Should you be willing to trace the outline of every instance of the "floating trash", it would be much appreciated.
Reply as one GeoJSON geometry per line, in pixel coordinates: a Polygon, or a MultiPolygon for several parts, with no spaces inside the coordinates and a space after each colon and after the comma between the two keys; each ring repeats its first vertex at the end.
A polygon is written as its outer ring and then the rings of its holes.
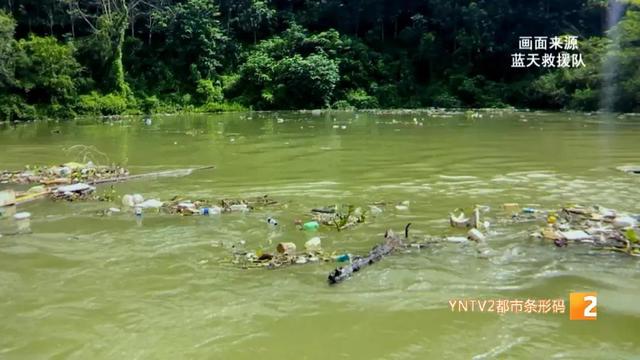
{"type": "Polygon", "coordinates": [[[126,207],[132,207],[135,205],[133,201],[133,196],[129,194],[127,194],[122,196],[122,205],[126,207]]]}
{"type": "Polygon", "coordinates": [[[240,265],[245,268],[254,267],[261,267],[269,269],[274,269],[286,266],[295,265],[300,265],[316,263],[321,261],[328,262],[334,260],[329,256],[325,255],[322,251],[308,251],[301,253],[297,253],[294,243],[279,243],[276,253],[254,252],[239,252],[234,255],[233,263],[240,265]]]}
{"type": "Polygon", "coordinates": [[[68,184],[80,182],[91,182],[114,178],[124,177],[129,175],[128,169],[117,166],[98,166],[90,161],[85,163],[70,162],[56,166],[39,166],[29,167],[20,171],[0,170],[0,183],[23,184],[29,184],[38,183],[46,185],[55,185],[68,184]]]}
{"type": "Polygon", "coordinates": [[[451,227],[458,228],[467,228],[471,226],[470,223],[470,219],[466,217],[465,217],[464,213],[461,213],[457,215],[456,215],[452,213],[449,216],[449,222],[451,227]]]}
{"type": "Polygon", "coordinates": [[[592,236],[584,231],[580,230],[569,230],[571,231],[559,232],[560,236],[566,240],[571,241],[587,240],[591,240],[592,236]]]}
{"type": "Polygon", "coordinates": [[[621,166],[617,167],[618,170],[631,174],[640,174],[640,166],[636,165],[624,165],[626,166],[621,166]]]}
{"type": "Polygon", "coordinates": [[[140,194],[135,194],[132,196],[132,200],[135,205],[138,205],[144,202],[144,197],[140,194]]]}
{"type": "Polygon", "coordinates": [[[312,238],[306,242],[304,246],[306,251],[311,252],[316,252],[321,250],[321,241],[320,237],[314,237],[312,238]]]}
{"type": "Polygon", "coordinates": [[[9,206],[14,205],[16,202],[16,195],[14,191],[12,190],[3,190],[5,191],[0,191],[0,207],[9,206]]]}
{"type": "Polygon", "coordinates": [[[89,197],[89,195],[93,194],[96,188],[93,186],[83,183],[77,183],[71,185],[61,186],[56,188],[52,195],[56,199],[62,199],[70,201],[89,197]]]}
{"type": "Polygon", "coordinates": [[[337,262],[347,262],[351,261],[352,255],[350,254],[340,254],[342,255],[333,256],[333,259],[337,262]]]}
{"type": "Polygon", "coordinates": [[[222,213],[222,208],[221,208],[217,206],[213,206],[211,207],[204,207],[200,208],[199,213],[200,211],[200,215],[208,216],[209,215],[218,215],[222,213]]]}
{"type": "Polygon", "coordinates": [[[619,217],[616,217],[613,221],[612,225],[616,228],[621,229],[627,228],[634,227],[638,224],[637,223],[636,219],[631,217],[632,216],[623,216],[619,217]]]}
{"type": "Polygon", "coordinates": [[[480,215],[480,209],[477,205],[472,211],[470,217],[467,217],[462,209],[457,209],[453,212],[449,214],[449,222],[451,227],[458,228],[477,228],[484,225],[487,230],[489,226],[489,221],[481,222],[480,215]],[[457,211],[461,212],[457,215],[455,215],[456,210],[457,211]]]}
{"type": "Polygon", "coordinates": [[[139,207],[145,209],[157,209],[161,208],[164,204],[162,201],[155,199],[148,199],[136,205],[139,207]]]}
{"type": "Polygon", "coordinates": [[[478,242],[484,242],[486,239],[485,235],[477,229],[473,228],[475,229],[468,230],[470,231],[467,233],[469,239],[478,242]]]}
{"type": "Polygon", "coordinates": [[[309,221],[311,222],[307,222],[302,225],[303,230],[312,231],[314,231],[318,229],[320,225],[317,221],[309,221]]]}
{"type": "Polygon", "coordinates": [[[515,214],[520,213],[520,208],[519,204],[515,203],[507,203],[503,204],[503,210],[507,213],[511,214],[515,214]]]}
{"type": "Polygon", "coordinates": [[[249,211],[249,208],[247,204],[233,204],[228,207],[229,211],[233,211],[244,212],[249,211]]]}
{"type": "Polygon", "coordinates": [[[15,220],[19,220],[17,221],[23,220],[27,220],[31,218],[31,213],[27,212],[20,212],[18,213],[17,213],[13,216],[15,220]]]}
{"type": "Polygon", "coordinates": [[[640,256],[640,249],[634,229],[637,225],[636,219],[629,215],[596,206],[589,208],[577,206],[572,206],[554,212],[555,221],[549,222],[549,215],[547,219],[547,226],[533,236],[554,241],[555,246],[566,247],[571,243],[588,243],[593,245],[595,249],[621,252],[635,256],[640,256]]]}
{"type": "Polygon", "coordinates": [[[403,211],[407,211],[409,210],[410,202],[409,200],[405,200],[395,206],[396,210],[403,211]]]}
{"type": "Polygon", "coordinates": [[[277,253],[283,254],[294,255],[296,252],[296,247],[295,243],[290,242],[286,242],[284,243],[279,243],[275,249],[279,252],[277,253]]]}
{"type": "MultiPolygon", "coordinates": [[[[127,207],[131,207],[138,206],[144,203],[145,201],[144,197],[140,194],[124,194],[122,198],[122,205],[126,206],[127,207]]],[[[152,203],[154,202],[150,203],[148,204],[154,204],[152,203]]]]}
{"type": "Polygon", "coordinates": [[[375,205],[370,205],[369,208],[370,208],[370,212],[373,216],[377,216],[383,213],[383,210],[379,207],[375,205]]]}
{"type": "Polygon", "coordinates": [[[314,208],[312,212],[314,220],[320,224],[335,227],[338,231],[353,227],[366,221],[366,212],[362,210],[362,208],[350,205],[339,206],[335,205],[330,207],[320,208],[314,208]]]}

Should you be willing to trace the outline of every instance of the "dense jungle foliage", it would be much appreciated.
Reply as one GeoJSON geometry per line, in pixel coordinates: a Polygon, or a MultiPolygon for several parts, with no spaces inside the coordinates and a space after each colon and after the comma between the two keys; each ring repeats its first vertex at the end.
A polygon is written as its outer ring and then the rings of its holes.
{"type": "Polygon", "coordinates": [[[640,111],[640,0],[622,1],[623,15],[617,25],[607,31],[608,1],[599,0],[262,0],[0,0],[0,120],[71,117],[80,114],[112,114],[187,111],[207,112],[246,109],[474,107],[500,107],[509,106],[546,109],[598,110],[607,83],[615,84],[611,109],[618,111],[640,111]],[[579,52],[586,66],[512,68],[512,54],[519,52],[519,39],[523,36],[567,36],[578,36],[579,52]]]}

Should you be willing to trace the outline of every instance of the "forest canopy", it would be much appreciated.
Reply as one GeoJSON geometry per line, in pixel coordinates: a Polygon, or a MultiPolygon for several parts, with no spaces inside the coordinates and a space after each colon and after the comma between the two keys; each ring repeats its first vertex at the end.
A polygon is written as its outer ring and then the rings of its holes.
{"type": "Polygon", "coordinates": [[[566,109],[589,111],[600,109],[606,82],[616,84],[610,109],[617,111],[640,111],[640,5],[640,1],[623,1],[620,21],[607,32],[608,2],[600,0],[474,0],[1,0],[0,13],[0,120],[21,120],[37,118],[65,118],[80,114],[108,115],[160,111],[218,111],[248,108],[264,110],[321,108],[518,107],[555,110],[566,109]],[[512,55],[519,51],[519,38],[568,36],[578,36],[579,53],[586,66],[512,68],[512,55]]]}

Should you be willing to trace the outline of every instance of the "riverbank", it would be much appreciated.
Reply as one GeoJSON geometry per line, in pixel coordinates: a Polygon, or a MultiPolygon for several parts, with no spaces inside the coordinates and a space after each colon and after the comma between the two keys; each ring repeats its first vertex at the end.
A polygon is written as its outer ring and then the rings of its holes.
{"type": "Polygon", "coordinates": [[[170,107],[159,107],[150,113],[135,109],[131,109],[119,114],[98,114],[92,113],[80,114],[68,119],[59,119],[44,117],[21,121],[0,121],[0,124],[20,123],[38,121],[85,119],[98,118],[104,120],[112,120],[145,117],[193,115],[199,115],[248,112],[255,113],[281,113],[304,114],[315,116],[332,113],[355,113],[385,115],[401,115],[420,114],[430,116],[445,116],[463,115],[469,118],[483,118],[485,114],[491,116],[515,113],[525,114],[529,113],[542,114],[565,114],[588,117],[597,116],[622,119],[640,117],[640,113],[608,113],[603,111],[585,112],[569,110],[555,111],[550,110],[507,107],[501,108],[416,108],[380,109],[358,109],[354,108],[340,109],[325,108],[321,109],[279,110],[280,111],[253,110],[236,103],[216,103],[197,107],[191,106],[186,108],[170,107]]]}

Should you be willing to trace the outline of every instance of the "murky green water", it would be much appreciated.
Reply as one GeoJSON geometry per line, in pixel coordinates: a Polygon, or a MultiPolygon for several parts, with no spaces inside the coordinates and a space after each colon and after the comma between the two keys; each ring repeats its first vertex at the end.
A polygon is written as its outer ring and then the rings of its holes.
{"type": "Polygon", "coordinates": [[[468,119],[463,116],[338,114],[258,113],[211,116],[156,117],[148,127],[139,119],[111,122],[83,120],[67,123],[40,123],[0,128],[0,168],[20,168],[25,164],[54,164],[70,160],[64,149],[76,144],[94,145],[112,161],[126,164],[134,173],[213,164],[218,168],[190,176],[116,185],[119,194],[137,192],[164,200],[178,194],[198,198],[242,197],[268,194],[288,205],[269,211],[206,218],[146,214],[140,225],[131,213],[104,217],[96,214],[114,204],[93,202],[73,203],[40,201],[21,208],[32,213],[32,234],[0,237],[0,358],[145,359],[209,358],[214,359],[327,359],[524,358],[630,358],[639,356],[640,261],[630,257],[596,254],[581,246],[559,249],[526,237],[535,225],[505,226],[497,221],[504,201],[549,208],[572,202],[601,205],[640,214],[640,177],[616,172],[615,166],[640,162],[640,118],[607,120],[580,115],[515,113],[468,119]],[[325,277],[336,264],[318,264],[271,271],[259,269],[243,270],[229,262],[232,246],[243,239],[248,249],[268,249],[285,240],[301,245],[312,235],[295,230],[293,223],[312,207],[340,202],[364,205],[375,200],[393,204],[410,199],[409,212],[387,206],[383,214],[356,229],[337,233],[328,229],[320,231],[324,249],[362,253],[381,240],[384,230],[413,222],[413,235],[454,235],[445,218],[451,209],[479,204],[491,205],[492,232],[485,248],[451,243],[389,257],[338,287],[328,287],[325,277]],[[598,291],[598,321],[569,321],[568,314],[509,314],[452,312],[447,301],[457,298],[504,299],[563,299],[568,302],[569,291],[598,291]],[[277,217],[281,224],[276,232],[266,225],[267,216],[277,217]]]}

